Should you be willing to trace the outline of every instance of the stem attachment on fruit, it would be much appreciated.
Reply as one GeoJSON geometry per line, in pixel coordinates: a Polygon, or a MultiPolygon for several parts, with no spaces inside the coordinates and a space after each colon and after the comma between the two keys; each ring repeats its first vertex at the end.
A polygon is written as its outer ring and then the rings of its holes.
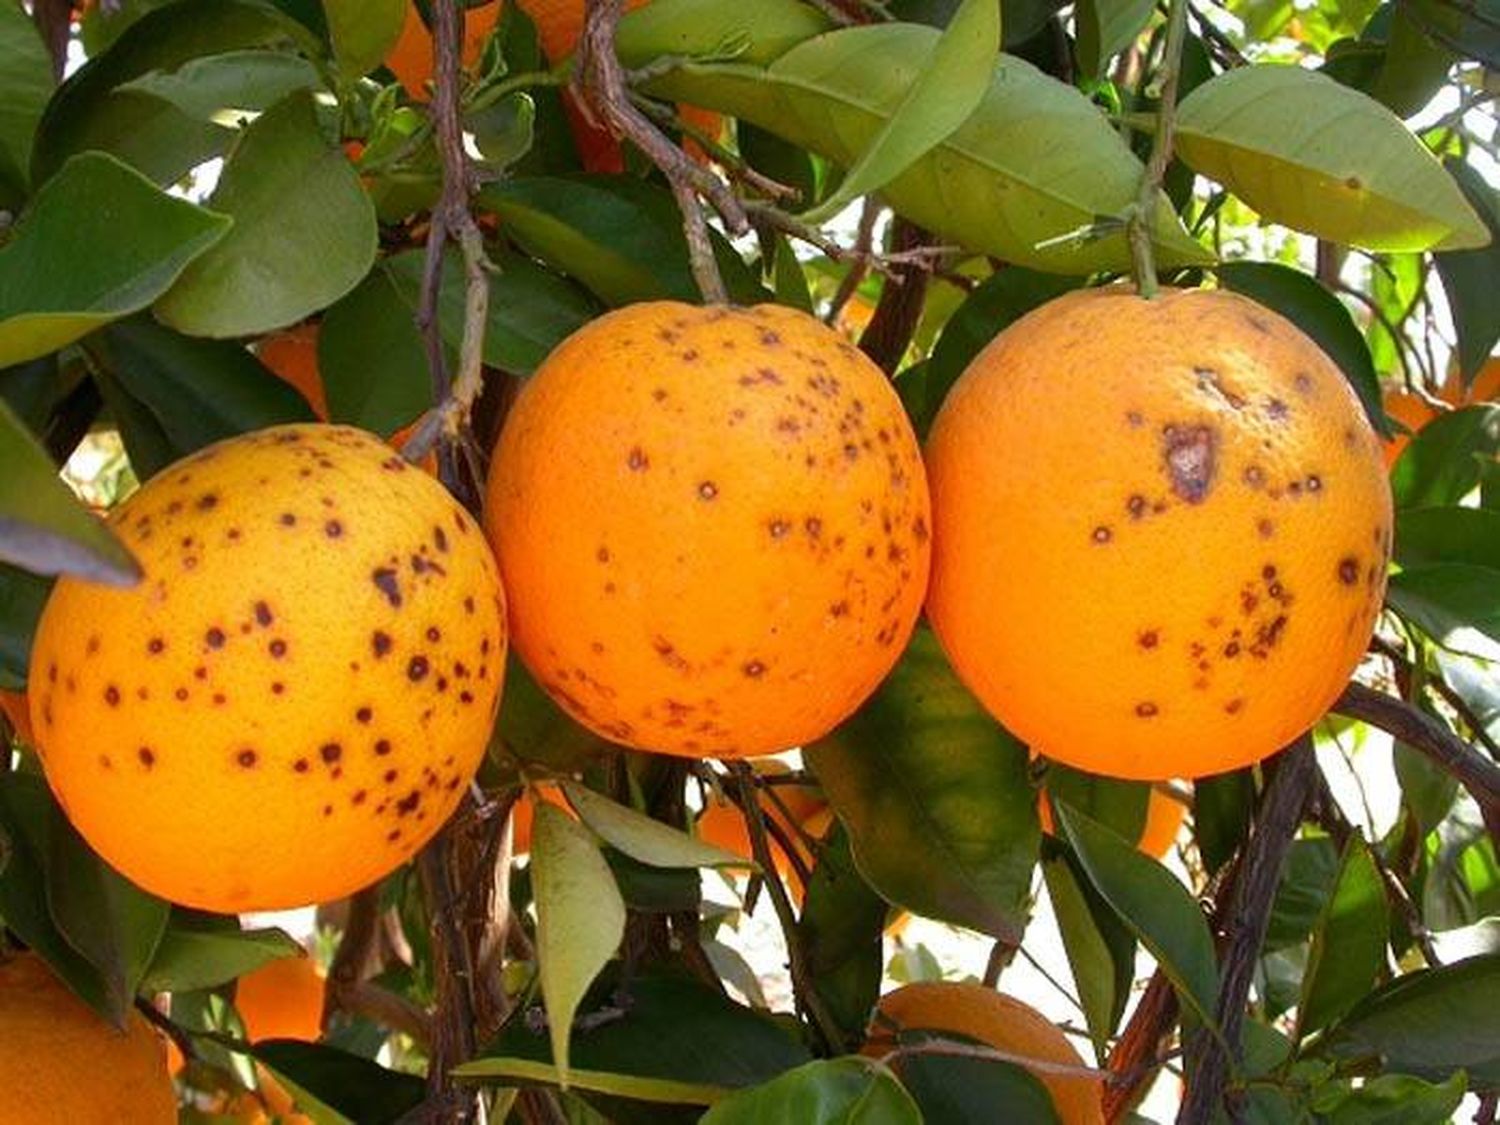
{"type": "Polygon", "coordinates": [[[1139,294],[1146,299],[1154,298],[1159,291],[1152,238],[1159,198],[1166,170],[1172,158],[1177,94],[1185,36],[1187,7],[1186,0],[1169,0],[1165,37],[1157,78],[1160,92],[1152,150],[1142,177],[1139,193],[1127,223],[1127,236],[1132,250],[1133,268],[1139,294]]]}

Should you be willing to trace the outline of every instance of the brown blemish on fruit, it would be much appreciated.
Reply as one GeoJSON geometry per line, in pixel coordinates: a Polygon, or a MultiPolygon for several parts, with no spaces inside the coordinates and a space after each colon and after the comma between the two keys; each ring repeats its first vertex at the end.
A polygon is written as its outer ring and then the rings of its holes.
{"type": "Polygon", "coordinates": [[[1266,539],[1270,538],[1274,534],[1275,528],[1274,522],[1268,518],[1263,517],[1257,520],[1256,526],[1257,532],[1261,538],[1266,539]]]}
{"type": "Polygon", "coordinates": [[[441,630],[435,625],[429,626],[425,632],[426,639],[432,643],[437,643],[441,638],[441,630]]]}
{"type": "Polygon", "coordinates": [[[280,515],[279,522],[283,527],[292,527],[296,525],[297,519],[294,513],[286,512],[280,515]]]}
{"type": "Polygon", "coordinates": [[[745,676],[752,678],[759,678],[764,675],[766,668],[765,664],[758,660],[751,660],[743,665],[742,670],[745,676]]]}
{"type": "Polygon", "coordinates": [[[649,459],[645,452],[638,445],[629,451],[626,464],[631,471],[639,472],[646,471],[649,467],[649,459]]]}
{"type": "Polygon", "coordinates": [[[1227,714],[1234,715],[1239,713],[1243,708],[1245,701],[1241,698],[1234,698],[1225,702],[1223,709],[1227,714]]]}
{"type": "Polygon", "coordinates": [[[339,743],[330,742],[321,746],[319,750],[319,754],[322,760],[329,765],[339,761],[342,755],[342,747],[339,743]]]}
{"type": "Polygon", "coordinates": [[[107,686],[104,692],[104,701],[111,707],[118,707],[121,697],[119,690],[114,684],[107,686]]]}
{"type": "Polygon", "coordinates": [[[386,756],[390,754],[392,750],[392,743],[387,739],[382,738],[376,741],[373,748],[376,756],[386,756]]]}
{"type": "Polygon", "coordinates": [[[253,608],[256,622],[263,627],[267,627],[273,622],[274,618],[271,610],[267,602],[262,600],[256,602],[253,608]]]}
{"type": "Polygon", "coordinates": [[[1153,702],[1147,701],[1143,701],[1136,704],[1135,709],[1135,714],[1141,718],[1148,718],[1155,717],[1159,712],[1159,707],[1153,702]]]}
{"type": "Polygon", "coordinates": [[[380,567],[373,571],[371,577],[373,582],[393,608],[400,608],[402,601],[398,580],[395,570],[388,567],[380,567]]]}
{"type": "Polygon", "coordinates": [[[205,642],[208,648],[213,649],[218,649],[222,648],[226,640],[226,636],[222,629],[216,627],[212,627],[205,633],[205,642]]]}
{"type": "Polygon", "coordinates": [[[1106,544],[1112,540],[1112,531],[1108,526],[1100,525],[1095,527],[1091,534],[1092,541],[1096,544],[1106,544]]]}
{"type": "Polygon", "coordinates": [[[279,637],[270,641],[268,645],[268,651],[271,656],[276,659],[282,659],[285,655],[287,651],[287,642],[279,637]]]}
{"type": "Polygon", "coordinates": [[[343,525],[338,519],[330,519],[325,522],[324,527],[325,536],[335,539],[341,537],[343,533],[343,525]]]}
{"type": "Polygon", "coordinates": [[[271,683],[270,688],[273,694],[279,695],[283,693],[285,689],[284,683],[277,681],[271,683]]]}
{"type": "Polygon", "coordinates": [[[1348,586],[1354,586],[1359,582],[1360,574],[1360,562],[1355,556],[1347,556],[1339,561],[1337,571],[1340,582],[1348,586]]]}
{"type": "Polygon", "coordinates": [[[407,671],[408,679],[414,682],[418,682],[425,678],[430,668],[428,660],[425,656],[419,654],[412,657],[408,662],[407,671]]]}
{"type": "Polygon", "coordinates": [[[780,539],[784,537],[790,529],[790,524],[786,521],[778,518],[770,521],[768,525],[768,529],[770,536],[774,539],[780,539]]]}
{"type": "Polygon", "coordinates": [[[254,749],[246,748],[239,751],[236,756],[236,763],[242,768],[250,769],[256,766],[258,759],[258,754],[254,749]]]}
{"type": "Polygon", "coordinates": [[[309,771],[310,767],[310,762],[305,758],[297,758],[293,764],[293,770],[298,773],[305,773],[309,771]]]}
{"type": "Polygon", "coordinates": [[[1206,425],[1182,426],[1169,425],[1163,428],[1163,461],[1173,492],[1188,503],[1201,503],[1212,486],[1215,474],[1216,430],[1206,425]]]}
{"type": "Polygon", "coordinates": [[[1138,634],[1137,643],[1142,649],[1150,650],[1156,648],[1159,643],[1159,634],[1157,630],[1152,629],[1143,631],[1138,634]]]}
{"type": "Polygon", "coordinates": [[[366,789],[359,789],[352,794],[350,800],[351,805],[356,806],[362,805],[366,801],[368,794],[366,789]]]}
{"type": "Polygon", "coordinates": [[[697,487],[697,494],[699,498],[705,501],[713,501],[718,495],[718,487],[714,481],[706,480],[699,483],[697,487]]]}
{"type": "Polygon", "coordinates": [[[1148,506],[1148,502],[1145,497],[1139,494],[1134,494],[1127,499],[1126,510],[1132,520],[1138,520],[1144,517],[1148,506]]]}
{"type": "Polygon", "coordinates": [[[153,767],[156,761],[156,756],[154,751],[150,747],[142,746],[137,749],[137,758],[142,766],[149,770],[153,767]]]}
{"type": "Polygon", "coordinates": [[[372,720],[373,714],[373,709],[369,706],[362,706],[356,710],[355,715],[356,721],[362,724],[367,724],[372,720]]]}
{"type": "Polygon", "coordinates": [[[1267,401],[1265,408],[1266,416],[1275,421],[1283,421],[1289,416],[1290,408],[1286,402],[1278,398],[1272,398],[1267,401]]]}

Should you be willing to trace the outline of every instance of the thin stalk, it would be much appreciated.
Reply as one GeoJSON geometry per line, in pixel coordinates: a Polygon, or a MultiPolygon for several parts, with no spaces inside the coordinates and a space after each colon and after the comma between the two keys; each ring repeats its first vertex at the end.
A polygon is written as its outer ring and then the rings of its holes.
{"type": "Polygon", "coordinates": [[[1132,251],[1134,273],[1139,294],[1146,299],[1154,299],[1159,289],[1152,240],[1154,220],[1166,170],[1171,161],[1174,140],[1177,93],[1186,28],[1187,0],[1170,0],[1162,56],[1158,71],[1160,95],[1152,150],[1141,181],[1139,193],[1127,227],[1127,233],[1132,251]]]}

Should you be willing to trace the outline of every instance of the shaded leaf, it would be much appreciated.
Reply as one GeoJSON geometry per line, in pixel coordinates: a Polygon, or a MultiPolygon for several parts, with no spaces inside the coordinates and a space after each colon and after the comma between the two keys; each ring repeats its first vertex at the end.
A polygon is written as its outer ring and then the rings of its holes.
{"type": "Polygon", "coordinates": [[[1210,872],[1215,872],[1228,861],[1248,835],[1250,814],[1253,804],[1255,791],[1252,773],[1246,769],[1195,780],[1193,788],[1193,824],[1195,838],[1205,865],[1210,872]]]}
{"type": "Polygon", "coordinates": [[[1160,964],[1184,1003],[1204,1024],[1212,1026],[1218,988],[1218,970],[1213,941],[1203,914],[1193,896],[1162,865],[1138,852],[1128,841],[1060,801],[1054,806],[1060,823],[1089,881],[1160,964]]]}
{"type": "Polygon", "coordinates": [[[348,83],[372,70],[384,60],[399,37],[406,16],[407,0],[321,0],[340,75],[348,83]]]}
{"type": "Polygon", "coordinates": [[[1335,242],[1388,251],[1473,248],[1488,243],[1488,229],[1429,150],[1384,105],[1323,75],[1294,65],[1260,64],[1231,69],[1197,88],[1179,105],[1175,151],[1195,171],[1216,180],[1268,219],[1335,242]]]}
{"type": "Polygon", "coordinates": [[[412,313],[390,272],[383,265],[373,270],[354,290],[327,310],[321,323],[318,341],[318,362],[327,400],[330,420],[358,426],[387,437],[414,421],[433,404],[433,389],[423,342],[412,313]]]}
{"type": "Polygon", "coordinates": [[[274,1073],[295,1097],[299,1106],[305,1106],[322,1121],[333,1120],[369,1125],[393,1124],[421,1104],[426,1094],[426,1082],[418,1076],[391,1070],[369,1059],[324,1044],[285,1039],[260,1040],[251,1049],[251,1054],[274,1073]]]}
{"type": "Polygon", "coordinates": [[[1040,837],[1025,748],[998,725],[957,680],[929,629],[918,629],[905,656],[873,697],[835,732],[804,749],[839,818],[849,830],[855,861],[864,877],[886,898],[924,916],[964,925],[999,937],[1019,939],[1040,837]]]}
{"type": "Polygon", "coordinates": [[[716,1103],[702,1119],[702,1125],[757,1125],[773,1121],[805,1123],[809,1125],[921,1125],[923,1117],[907,1091],[886,1068],[868,1059],[849,1057],[811,1062],[788,1072],[763,1085],[744,1090],[716,1103]]]}
{"type": "Polygon", "coordinates": [[[1412,1076],[1395,1074],[1375,1076],[1363,1082],[1359,1088],[1343,1087],[1336,1098],[1320,1097],[1315,1104],[1320,1120],[1330,1125],[1441,1125],[1453,1121],[1467,1087],[1466,1074],[1454,1073],[1440,1084],[1431,1084],[1412,1076]]]}
{"type": "Polygon", "coordinates": [[[609,799],[575,782],[563,780],[560,787],[585,824],[609,844],[637,860],[651,866],[673,868],[715,867],[728,866],[738,867],[753,866],[743,857],[706,843],[679,830],[609,799]]]}
{"type": "MultiPolygon", "coordinates": [[[[1000,55],[979,107],[950,135],[882,188],[882,196],[898,213],[947,240],[1033,268],[1077,275],[1130,264],[1121,222],[1136,196],[1142,167],[1107,120],[1082,94],[1017,58],[1000,55]],[[1107,228],[1098,239],[1068,239],[1101,221],[1107,228]]],[[[895,113],[940,34],[935,29],[910,23],[890,23],[832,31],[793,48],[765,67],[736,62],[684,62],[646,85],[655,94],[727,112],[847,167],[853,165],[895,113]]],[[[1157,255],[1164,266],[1210,261],[1212,257],[1188,237],[1165,199],[1156,218],[1157,255]]],[[[654,56],[625,54],[628,66],[649,63],[654,56]]]]}
{"type": "Polygon", "coordinates": [[[1500,659],[1500,569],[1459,564],[1441,564],[1407,569],[1390,577],[1386,597],[1389,605],[1449,649],[1493,660],[1500,659]]]}
{"type": "Polygon", "coordinates": [[[845,1045],[862,1041],[870,1013],[879,996],[883,966],[883,936],[888,910],[886,902],[860,877],[851,853],[848,832],[836,820],[832,831],[819,843],[817,864],[812,872],[798,921],[798,937],[804,950],[813,984],[844,1036],[845,1045]]]}
{"type": "Polygon", "coordinates": [[[1072,857],[1060,855],[1043,861],[1042,871],[1097,1058],[1103,1058],[1109,1041],[1117,1027],[1130,993],[1134,976],[1135,940],[1089,883],[1074,871],[1072,857]]]}
{"type": "Polygon", "coordinates": [[[374,206],[342,151],[324,142],[310,93],[293,94],[259,116],[244,132],[227,161],[211,202],[212,207],[236,218],[231,233],[190,267],[154,309],[164,322],[190,335],[221,337],[254,334],[293,323],[339,299],[356,286],[375,260],[377,233],[374,206]]]}
{"type": "Polygon", "coordinates": [[[814,310],[813,302],[806,275],[789,241],[783,236],[777,235],[773,257],[773,286],[777,302],[811,314],[814,310]]]}
{"type": "Polygon", "coordinates": [[[1112,57],[1131,44],[1147,26],[1156,6],[1150,0],[1079,0],[1076,9],[1076,54],[1081,74],[1092,81],[1102,77],[1106,65],[1112,57]]]}
{"type": "Polygon", "coordinates": [[[170,104],[187,117],[205,123],[257,114],[296,91],[322,89],[317,70],[301,56],[268,51],[238,51],[192,60],[173,72],[151,71],[118,87],[120,93],[138,93],[170,104]]]}
{"type": "Polygon", "coordinates": [[[1455,353],[1462,384],[1468,387],[1500,340],[1500,303],[1493,298],[1500,289],[1500,241],[1494,237],[1500,230],[1500,196],[1477,170],[1464,161],[1454,158],[1444,163],[1471,205],[1482,219],[1492,236],[1490,244],[1482,248],[1437,253],[1433,259],[1450,307],[1457,339],[1455,353]]]}
{"type": "Polygon", "coordinates": [[[4,401],[0,401],[0,559],[41,574],[71,573],[90,581],[117,586],[132,586],[140,579],[140,567],[103,522],[91,514],[62,482],[50,458],[4,401]]]}
{"type": "Polygon", "coordinates": [[[1332,1023],[1368,993],[1386,965],[1386,944],[1389,931],[1389,914],[1383,878],[1362,838],[1355,834],[1345,848],[1332,892],[1315,927],[1299,1005],[1298,1032],[1301,1037],[1332,1023]]]}
{"type": "Polygon", "coordinates": [[[141,176],[112,157],[91,153],[72,159],[36,196],[0,253],[0,368],[52,352],[110,321],[141,310],[169,289],[193,260],[219,242],[231,225],[230,219],[166,195],[141,176]]]}
{"type": "Polygon", "coordinates": [[[1078,770],[1056,762],[1049,762],[1044,779],[1044,798],[1050,802],[1063,801],[1127,840],[1137,841],[1141,839],[1146,826],[1151,787],[1149,783],[1111,778],[1078,770]]]}
{"type": "Polygon", "coordinates": [[[242,930],[236,925],[228,927],[203,925],[189,913],[179,908],[174,911],[141,983],[142,990],[149,992],[182,992],[216,987],[238,978],[271,961],[299,954],[302,947],[281,929],[265,928],[242,930]]]}
{"type": "Polygon", "coordinates": [[[976,109],[986,93],[1000,43],[1000,5],[993,0],[963,0],[943,31],[916,65],[911,82],[868,146],[862,150],[833,193],[804,218],[811,222],[823,222],[853,201],[884,186],[957,129],[976,109]]]}
{"type": "Polygon", "coordinates": [[[552,805],[542,801],[534,811],[531,865],[537,912],[537,953],[542,991],[546,1000],[552,1050],[561,1085],[567,1087],[569,1041],[574,1015],[590,984],[614,953],[624,933],[625,907],[612,875],[589,832],[552,805]]]}
{"type": "Polygon", "coordinates": [[[702,904],[700,872],[691,868],[654,866],[643,863],[616,848],[604,846],[602,852],[628,909],[643,913],[666,914],[697,913],[702,904]]]}
{"type": "Polygon", "coordinates": [[[1408,444],[1391,470],[1391,486],[1397,510],[1458,504],[1480,483],[1483,464],[1500,454],[1500,406],[1478,405],[1439,415],[1421,429],[1408,444]]]}
{"type": "Polygon", "coordinates": [[[923,1121],[948,1125],[988,1125],[996,1120],[997,1107],[1004,1107],[1003,1120],[1009,1125],[1064,1125],[1051,1095],[1036,1075],[1016,1064],[1000,1060],[913,1053],[890,1062],[892,1067],[921,1110],[923,1121]]]}
{"type": "Polygon", "coordinates": [[[19,690],[26,684],[32,640],[52,585],[49,579],[0,563],[0,689],[19,690]]]}
{"type": "Polygon", "coordinates": [[[500,710],[492,752],[514,760],[517,764],[536,764],[555,771],[577,770],[591,760],[610,750],[613,745],[575,721],[542,690],[513,652],[508,657],[500,710]]]}
{"type": "Polygon", "coordinates": [[[0,206],[14,208],[26,197],[30,181],[30,158],[34,132],[54,87],[50,56],[35,26],[21,4],[0,4],[0,206]]]}
{"type": "Polygon", "coordinates": [[[1339,852],[1327,837],[1311,837],[1293,840],[1288,851],[1285,867],[1273,901],[1264,946],[1269,952],[1308,940],[1334,890],[1340,861],[1339,852]]]}
{"type": "Polygon", "coordinates": [[[1259,262],[1238,262],[1217,267],[1216,273],[1223,285],[1285,316],[1301,329],[1336,363],[1360,399],[1372,424],[1379,433],[1387,432],[1380,387],[1367,342],[1346,307],[1313,276],[1279,264],[1259,262]]]}
{"type": "Polygon", "coordinates": [[[1462,563],[1478,566],[1500,566],[1500,511],[1453,506],[1405,509],[1397,514],[1394,547],[1394,559],[1404,567],[1445,563],[1462,563]]]}

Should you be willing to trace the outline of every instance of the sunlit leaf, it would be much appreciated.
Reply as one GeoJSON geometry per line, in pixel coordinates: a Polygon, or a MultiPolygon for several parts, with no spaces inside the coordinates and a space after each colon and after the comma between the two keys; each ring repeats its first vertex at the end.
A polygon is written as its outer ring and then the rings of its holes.
{"type": "Polygon", "coordinates": [[[384,60],[399,37],[406,15],[408,0],[324,0],[322,4],[340,73],[345,81],[352,81],[367,73],[384,60]]]}
{"type": "Polygon", "coordinates": [[[637,860],[650,866],[674,868],[752,866],[745,858],[707,843],[611,800],[575,782],[563,780],[560,787],[585,824],[609,844],[637,860]]]}
{"type": "Polygon", "coordinates": [[[142,989],[149,992],[179,992],[215,987],[235,979],[271,961],[300,954],[301,946],[281,929],[265,928],[241,930],[236,923],[228,927],[203,925],[201,921],[179,908],[173,914],[141,982],[142,989]]]}
{"type": "Polygon", "coordinates": [[[739,1092],[716,1104],[701,1120],[703,1125],[760,1125],[765,1122],[797,1122],[801,1125],[921,1125],[923,1118],[911,1096],[887,1069],[868,1059],[852,1057],[814,1061],[782,1075],[768,1083],[739,1092]]]}
{"type": "Polygon", "coordinates": [[[1334,889],[1315,928],[1299,1005],[1298,1032],[1305,1036],[1335,1020],[1369,992],[1385,965],[1389,918],[1384,881],[1363,839],[1353,836],[1345,848],[1334,889]]]}

